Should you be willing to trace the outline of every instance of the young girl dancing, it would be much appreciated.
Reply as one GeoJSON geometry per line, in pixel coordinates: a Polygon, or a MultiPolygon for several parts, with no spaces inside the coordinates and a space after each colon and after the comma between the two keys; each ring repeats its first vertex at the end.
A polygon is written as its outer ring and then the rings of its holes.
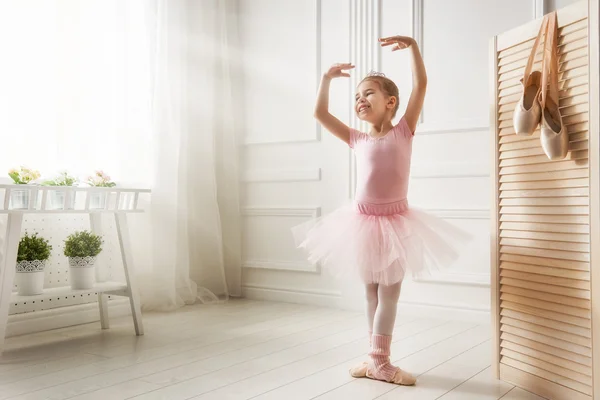
{"type": "Polygon", "coordinates": [[[379,39],[381,46],[392,46],[392,50],[410,49],[412,58],[413,89],[404,115],[396,125],[392,123],[399,106],[399,90],[395,83],[382,74],[371,73],[361,81],[357,88],[354,109],[359,119],[371,123],[370,133],[364,133],[350,128],[328,112],[329,87],[333,78],[348,77],[353,64],[335,64],[322,77],[315,112],[316,119],[328,130],[351,147],[356,155],[357,173],[357,185],[354,202],[337,210],[326,216],[295,228],[294,233],[299,246],[308,250],[310,260],[337,276],[350,272],[365,284],[368,324],[371,347],[369,361],[350,369],[351,376],[369,378],[404,385],[412,385],[416,382],[413,376],[390,363],[390,350],[401,286],[407,270],[416,275],[428,272],[431,268],[446,265],[458,256],[450,241],[469,237],[461,231],[441,219],[409,207],[407,197],[413,137],[424,100],[427,84],[426,71],[417,45],[412,38],[400,36],[379,39]]]}

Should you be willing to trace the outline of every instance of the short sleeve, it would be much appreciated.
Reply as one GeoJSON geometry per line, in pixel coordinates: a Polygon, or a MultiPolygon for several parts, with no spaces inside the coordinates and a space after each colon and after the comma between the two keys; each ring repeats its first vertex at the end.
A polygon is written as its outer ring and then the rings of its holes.
{"type": "Polygon", "coordinates": [[[357,143],[365,138],[365,134],[355,129],[351,128],[350,127],[349,139],[349,143],[348,143],[350,148],[354,149],[357,143]]]}
{"type": "Polygon", "coordinates": [[[404,116],[403,116],[397,124],[395,128],[396,128],[399,133],[403,136],[410,139],[414,136],[414,132],[412,132],[404,116]]]}

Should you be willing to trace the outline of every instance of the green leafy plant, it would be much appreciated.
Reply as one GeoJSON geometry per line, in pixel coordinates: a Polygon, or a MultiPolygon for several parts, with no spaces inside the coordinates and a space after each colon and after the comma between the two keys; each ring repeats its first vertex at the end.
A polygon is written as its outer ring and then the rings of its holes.
{"type": "Polygon", "coordinates": [[[52,248],[48,240],[38,236],[37,232],[31,235],[26,233],[20,240],[19,245],[17,259],[18,262],[25,261],[46,260],[50,257],[52,248]]]}
{"type": "Polygon", "coordinates": [[[9,177],[13,180],[15,184],[27,184],[41,177],[39,171],[28,168],[24,166],[20,166],[22,167],[10,169],[8,173],[9,177]]]}
{"type": "Polygon", "coordinates": [[[68,174],[69,173],[65,171],[60,173],[59,174],[56,178],[52,180],[48,180],[43,183],[43,185],[48,186],[72,186],[76,183],[78,182],[77,178],[73,177],[68,174]]]}
{"type": "Polygon", "coordinates": [[[115,183],[110,181],[111,180],[110,176],[106,175],[104,172],[99,170],[95,172],[95,174],[89,177],[88,178],[87,182],[90,186],[95,187],[115,187],[116,185],[115,183]]]}
{"type": "Polygon", "coordinates": [[[103,241],[101,237],[90,232],[86,231],[80,231],[70,235],[65,241],[64,255],[68,257],[96,257],[102,250],[103,241]]]}

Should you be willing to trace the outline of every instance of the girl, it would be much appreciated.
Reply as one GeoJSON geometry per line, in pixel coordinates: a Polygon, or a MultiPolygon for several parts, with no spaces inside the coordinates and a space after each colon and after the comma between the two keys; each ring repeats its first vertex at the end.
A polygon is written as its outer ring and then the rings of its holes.
{"type": "Polygon", "coordinates": [[[350,64],[335,64],[322,77],[314,116],[323,126],[354,150],[357,163],[357,185],[354,203],[341,208],[326,216],[295,228],[294,233],[300,247],[308,249],[310,261],[337,275],[350,272],[359,277],[365,285],[368,323],[371,348],[368,361],[350,370],[352,376],[369,378],[404,385],[412,385],[416,382],[413,376],[390,363],[390,350],[401,284],[408,269],[414,276],[428,271],[424,267],[441,266],[452,261],[458,256],[448,241],[456,239],[466,239],[466,235],[448,223],[423,212],[409,208],[407,198],[412,145],[412,140],[423,104],[427,85],[426,71],[418,48],[412,37],[395,36],[379,39],[381,46],[393,46],[392,50],[409,49],[412,56],[413,89],[404,115],[396,125],[392,123],[399,106],[399,93],[395,83],[381,74],[371,73],[357,86],[354,109],[359,119],[371,123],[370,133],[364,133],[350,128],[328,112],[329,87],[332,79],[350,76],[348,72],[354,66],[350,64]]]}

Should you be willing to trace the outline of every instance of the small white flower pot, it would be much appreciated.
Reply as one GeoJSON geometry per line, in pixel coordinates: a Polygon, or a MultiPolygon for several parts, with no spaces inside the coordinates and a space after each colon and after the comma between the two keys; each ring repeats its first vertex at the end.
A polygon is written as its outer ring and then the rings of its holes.
{"type": "Polygon", "coordinates": [[[18,287],[18,294],[24,296],[30,296],[42,294],[44,285],[44,272],[46,261],[44,260],[36,260],[32,261],[23,261],[17,262],[16,270],[16,283],[18,287]]]}
{"type": "Polygon", "coordinates": [[[91,209],[104,209],[106,204],[107,194],[108,193],[102,192],[93,192],[89,194],[90,198],[89,207],[91,209]]]}
{"type": "Polygon", "coordinates": [[[95,265],[96,257],[69,257],[70,284],[72,289],[77,290],[85,290],[93,288],[95,283],[95,265]]]}
{"type": "Polygon", "coordinates": [[[30,189],[12,189],[10,193],[10,203],[9,208],[15,210],[23,210],[29,208],[30,197],[34,195],[34,201],[35,203],[35,198],[37,194],[37,191],[30,191],[30,189]]]}
{"type": "Polygon", "coordinates": [[[70,210],[74,208],[74,204],[75,192],[71,191],[64,191],[56,190],[49,193],[50,194],[49,199],[50,203],[48,208],[52,210],[57,210],[61,209],[70,210]]]}

